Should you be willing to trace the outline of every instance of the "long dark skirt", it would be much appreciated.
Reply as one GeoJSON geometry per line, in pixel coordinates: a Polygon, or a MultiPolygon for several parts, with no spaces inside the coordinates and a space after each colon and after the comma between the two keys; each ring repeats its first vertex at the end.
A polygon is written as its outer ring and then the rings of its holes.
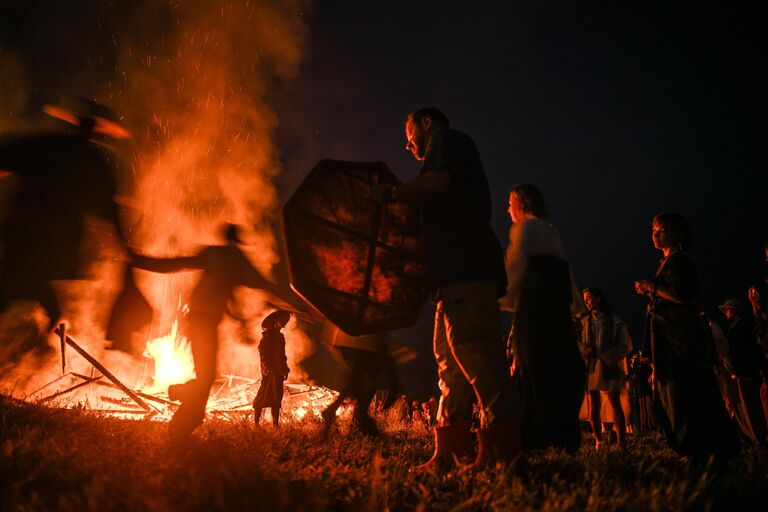
{"type": "Polygon", "coordinates": [[[735,381],[738,399],[735,405],[734,415],[740,431],[743,441],[754,446],[765,446],[767,441],[766,437],[768,433],[763,409],[760,396],[761,383],[755,379],[739,378],[735,381]]]}
{"type": "Polygon", "coordinates": [[[523,444],[526,449],[541,449],[552,446],[573,450],[578,449],[581,443],[579,413],[583,398],[585,380],[584,367],[578,351],[576,331],[571,319],[570,308],[572,297],[570,274],[568,263],[554,256],[532,256],[529,261],[522,283],[513,330],[512,340],[515,362],[514,387],[522,404],[523,422],[523,444]]]}
{"type": "Polygon", "coordinates": [[[729,419],[716,382],[713,370],[708,366],[691,366],[679,370],[673,378],[657,379],[655,385],[655,408],[658,419],[665,433],[671,448],[681,455],[689,456],[696,460],[705,461],[710,455],[723,462],[733,455],[738,448],[738,441],[734,424],[729,419]]]}
{"type": "Polygon", "coordinates": [[[272,371],[269,375],[263,377],[258,391],[253,403],[253,408],[280,408],[283,396],[283,377],[272,371]]]}

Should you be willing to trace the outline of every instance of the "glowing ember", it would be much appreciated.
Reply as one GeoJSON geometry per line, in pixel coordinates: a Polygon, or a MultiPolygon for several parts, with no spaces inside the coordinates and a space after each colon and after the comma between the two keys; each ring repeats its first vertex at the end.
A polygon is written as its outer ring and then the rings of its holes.
{"type": "Polygon", "coordinates": [[[155,370],[149,392],[155,392],[167,389],[168,385],[185,382],[195,377],[194,366],[190,343],[186,338],[178,334],[178,319],[173,324],[171,332],[167,335],[153,339],[147,342],[143,355],[154,360],[155,370]]]}

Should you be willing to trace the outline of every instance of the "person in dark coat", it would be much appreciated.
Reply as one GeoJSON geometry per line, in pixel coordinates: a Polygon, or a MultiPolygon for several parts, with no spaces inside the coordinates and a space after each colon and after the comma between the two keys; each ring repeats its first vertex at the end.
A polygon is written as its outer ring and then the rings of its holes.
{"type": "Polygon", "coordinates": [[[716,462],[724,462],[738,450],[738,440],[734,426],[729,420],[714,374],[715,348],[710,328],[698,314],[699,285],[695,267],[685,251],[692,245],[688,221],[680,214],[662,213],[654,218],[652,226],[652,240],[655,248],[665,255],[654,278],[635,281],[635,291],[650,298],[650,355],[652,360],[656,411],[659,422],[665,432],[670,447],[680,454],[698,462],[705,462],[712,456],[716,462]]]}
{"type": "Polygon", "coordinates": [[[261,383],[253,404],[255,425],[259,426],[261,416],[263,408],[271,408],[272,424],[276,429],[279,425],[280,408],[283,396],[283,383],[289,374],[285,346],[285,339],[281,331],[289,322],[291,316],[288,311],[279,310],[269,314],[262,322],[262,338],[259,345],[259,349],[261,368],[261,383]]]}
{"type": "Polygon", "coordinates": [[[239,240],[237,227],[228,223],[224,228],[227,245],[209,246],[192,256],[171,258],[156,258],[132,253],[132,263],[134,267],[155,272],[166,273],[198,269],[202,270],[202,275],[192,294],[189,304],[189,336],[195,367],[196,378],[184,384],[169,386],[169,395],[172,400],[180,400],[182,404],[173,417],[170,426],[171,435],[182,440],[203,422],[210,388],[215,378],[218,343],[217,328],[227,309],[227,304],[233,297],[233,291],[238,286],[263,289],[278,297],[277,288],[255,269],[238,246],[239,240]]]}
{"type": "MultiPolygon", "coordinates": [[[[758,341],[764,353],[768,356],[768,303],[765,302],[768,295],[768,275],[761,280],[749,288],[748,293],[749,300],[752,307],[753,319],[755,323],[758,341]]],[[[760,390],[760,395],[765,417],[766,424],[768,424],[768,380],[764,380],[760,390]]],[[[768,266],[768,241],[762,245],[764,260],[768,266]]]]}
{"type": "MultiPolygon", "coordinates": [[[[116,155],[108,143],[130,137],[129,132],[120,125],[114,112],[95,101],[78,98],[67,98],[60,106],[46,105],[43,109],[47,114],[66,122],[67,131],[42,133],[7,138],[0,142],[0,178],[10,191],[7,204],[3,205],[5,221],[0,230],[0,312],[16,301],[32,301],[41,305],[48,317],[47,331],[60,316],[60,307],[52,286],[52,281],[82,279],[84,269],[93,255],[84,254],[82,250],[86,232],[86,219],[92,217],[111,224],[122,244],[115,198],[117,188],[116,177],[119,172],[116,155]]],[[[44,336],[39,342],[45,346],[44,336]]]]}
{"type": "Polygon", "coordinates": [[[765,446],[767,441],[766,437],[768,433],[760,395],[760,390],[766,370],[766,355],[758,344],[754,321],[747,305],[735,298],[726,300],[719,308],[730,322],[725,334],[728,340],[729,357],[732,373],[731,378],[735,386],[734,416],[741,432],[742,440],[754,446],[765,446]]]}

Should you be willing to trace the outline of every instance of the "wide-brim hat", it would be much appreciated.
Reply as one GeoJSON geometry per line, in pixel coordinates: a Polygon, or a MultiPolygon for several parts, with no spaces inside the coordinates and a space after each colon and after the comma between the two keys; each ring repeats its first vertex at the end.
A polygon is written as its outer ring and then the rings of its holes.
{"type": "Polygon", "coordinates": [[[737,298],[729,298],[725,302],[718,307],[724,313],[726,309],[733,309],[733,310],[745,313],[749,312],[749,309],[745,303],[741,300],[737,298]]]}
{"type": "Polygon", "coordinates": [[[285,310],[278,310],[271,313],[265,317],[262,321],[261,326],[263,330],[274,328],[276,324],[286,325],[290,319],[291,313],[285,310]]]}
{"type": "Polygon", "coordinates": [[[68,96],[61,99],[58,104],[47,104],[43,106],[43,111],[48,115],[79,127],[84,119],[90,119],[94,122],[93,132],[115,139],[126,139],[131,138],[131,134],[121,123],[115,112],[110,108],[91,99],[68,96]]]}

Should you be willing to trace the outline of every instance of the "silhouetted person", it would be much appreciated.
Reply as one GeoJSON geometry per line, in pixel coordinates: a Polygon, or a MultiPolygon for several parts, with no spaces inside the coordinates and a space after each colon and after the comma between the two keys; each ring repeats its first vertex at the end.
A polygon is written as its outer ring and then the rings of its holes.
{"type": "Polygon", "coordinates": [[[233,290],[238,286],[257,288],[274,291],[276,287],[257,271],[238,247],[239,240],[236,225],[226,225],[224,231],[227,245],[206,247],[193,256],[169,258],[157,258],[136,254],[132,254],[132,262],[135,267],[155,272],[168,273],[186,270],[202,270],[202,275],[189,300],[189,336],[195,367],[196,378],[182,385],[175,385],[168,388],[171,398],[182,402],[171,422],[171,433],[177,437],[185,437],[203,422],[208,395],[216,374],[216,362],[218,347],[217,327],[227,309],[227,302],[233,298],[233,290]]]}
{"type": "MultiPolygon", "coordinates": [[[[768,273],[760,282],[750,287],[748,291],[748,297],[752,308],[753,318],[755,322],[759,342],[765,352],[768,352],[768,304],[765,299],[768,299],[768,273]]],[[[768,266],[768,242],[763,244],[763,252],[765,264],[768,266]]]]}
{"type": "MultiPolygon", "coordinates": [[[[768,298],[768,272],[760,282],[749,288],[748,293],[749,300],[752,307],[753,319],[755,323],[758,341],[764,353],[768,356],[768,304],[765,299],[768,298]]],[[[766,424],[768,424],[768,375],[766,375],[760,389],[760,395],[765,417],[766,424]]],[[[762,247],[765,264],[768,266],[768,241],[762,247]]]]}
{"type": "Polygon", "coordinates": [[[260,386],[253,403],[255,424],[258,428],[263,408],[270,408],[273,425],[276,429],[279,425],[280,408],[283,396],[283,383],[287,378],[289,371],[285,347],[285,339],[281,331],[290,321],[290,312],[279,310],[269,314],[262,322],[262,338],[258,347],[260,356],[261,378],[260,386]]]}
{"type": "Polygon", "coordinates": [[[583,291],[584,302],[589,314],[581,319],[582,335],[579,347],[586,364],[587,372],[587,390],[589,398],[589,410],[590,420],[597,448],[603,445],[604,440],[601,435],[601,395],[604,394],[607,398],[613,413],[613,424],[619,446],[623,448],[626,431],[626,420],[621,403],[621,394],[626,388],[628,373],[626,359],[632,349],[632,342],[626,322],[613,312],[609,303],[599,288],[588,288],[583,291]]]}
{"type": "MultiPolygon", "coordinates": [[[[106,142],[130,137],[129,133],[120,126],[114,112],[92,100],[70,98],[60,106],[45,105],[45,112],[68,123],[69,133],[41,133],[7,139],[0,142],[0,179],[10,181],[13,192],[6,208],[6,220],[1,232],[2,261],[0,265],[0,312],[13,301],[34,301],[44,308],[50,325],[59,318],[60,309],[51,281],[79,279],[89,257],[81,252],[86,230],[84,222],[88,216],[113,224],[119,237],[117,208],[115,203],[117,166],[116,157],[106,142]]],[[[45,339],[39,341],[44,347],[45,339]]]]}
{"type": "Polygon", "coordinates": [[[656,418],[653,406],[653,389],[651,384],[652,370],[650,359],[639,352],[630,357],[630,395],[632,403],[631,414],[633,428],[635,432],[651,432],[657,428],[656,418]]]}
{"type": "Polygon", "coordinates": [[[387,410],[398,397],[399,388],[395,375],[395,363],[389,354],[386,334],[376,334],[361,336],[350,336],[335,328],[331,347],[341,363],[337,374],[339,395],[321,414],[324,421],[324,436],[328,433],[335,420],[336,412],[346,398],[352,398],[355,402],[353,418],[354,424],[362,434],[374,436],[379,435],[379,431],[374,420],[368,412],[377,388],[377,381],[382,374],[388,374],[390,388],[382,400],[381,410],[387,410]]]}
{"type": "Polygon", "coordinates": [[[519,444],[510,432],[520,428],[515,422],[511,384],[504,360],[503,348],[500,344],[500,314],[497,299],[505,294],[506,284],[501,246],[490,225],[492,211],[490,190],[479,152],[473,140],[463,132],[451,128],[447,116],[435,108],[427,107],[411,112],[405,123],[406,149],[422,164],[419,175],[396,187],[387,189],[390,197],[420,206],[425,248],[429,260],[436,305],[433,344],[441,392],[441,415],[435,430],[435,450],[430,460],[419,468],[428,470],[453,463],[455,457],[466,458],[472,455],[474,443],[472,437],[473,402],[478,401],[481,410],[482,427],[478,429],[479,449],[470,471],[476,471],[496,462],[511,461],[519,451],[519,444]]]}
{"type": "Polygon", "coordinates": [[[715,349],[710,328],[700,317],[698,303],[699,287],[696,269],[686,253],[691,244],[690,228],[686,219],[679,214],[663,213],[654,217],[652,225],[652,240],[654,247],[665,255],[654,278],[635,281],[635,292],[649,296],[651,355],[657,417],[672,449],[699,462],[705,462],[712,455],[721,463],[738,449],[738,439],[733,425],[729,419],[714,375],[715,349]]]}
{"type": "Polygon", "coordinates": [[[731,378],[735,383],[737,400],[734,406],[734,415],[742,435],[742,439],[755,446],[766,446],[768,432],[760,396],[760,388],[763,382],[763,375],[766,371],[766,358],[762,348],[758,345],[754,321],[747,305],[738,299],[728,299],[719,308],[730,323],[725,333],[728,340],[729,357],[732,373],[731,378]]]}
{"type": "Polygon", "coordinates": [[[524,184],[514,187],[509,196],[509,213],[512,221],[506,258],[508,293],[501,301],[501,307],[515,313],[509,340],[514,356],[513,384],[519,398],[523,446],[527,449],[544,449],[551,446],[577,451],[581,443],[579,412],[584,398],[584,368],[577,345],[578,335],[572,315],[582,312],[581,297],[573,282],[563,246],[556,228],[549,220],[549,212],[540,190],[533,184],[524,184]]]}

